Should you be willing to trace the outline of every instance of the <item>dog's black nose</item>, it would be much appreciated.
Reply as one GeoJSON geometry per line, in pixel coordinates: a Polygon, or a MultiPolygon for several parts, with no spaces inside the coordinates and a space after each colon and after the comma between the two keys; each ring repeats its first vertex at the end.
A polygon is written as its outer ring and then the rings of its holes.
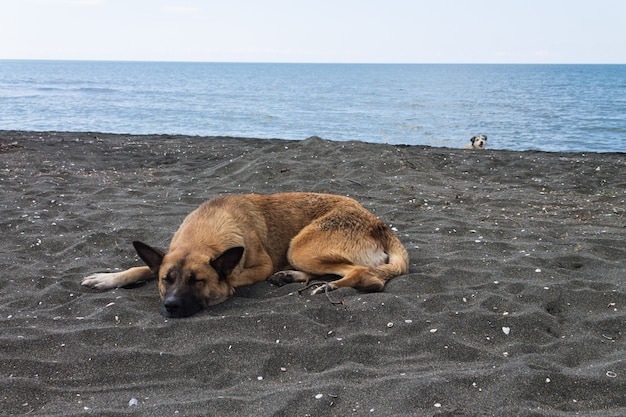
{"type": "Polygon", "coordinates": [[[179,299],[173,297],[169,297],[164,299],[162,305],[162,309],[161,314],[167,317],[176,317],[180,315],[181,309],[181,303],[179,299]]]}
{"type": "Polygon", "coordinates": [[[194,314],[202,309],[203,305],[198,298],[183,294],[182,296],[179,294],[170,294],[165,297],[161,305],[161,315],[171,318],[178,318],[187,317],[194,314]]]}

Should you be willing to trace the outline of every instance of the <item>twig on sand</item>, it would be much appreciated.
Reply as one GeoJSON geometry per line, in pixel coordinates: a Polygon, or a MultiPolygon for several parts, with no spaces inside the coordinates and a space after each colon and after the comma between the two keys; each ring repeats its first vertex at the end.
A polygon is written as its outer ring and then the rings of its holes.
{"type": "Polygon", "coordinates": [[[324,292],[329,302],[334,305],[345,305],[343,298],[338,301],[334,300],[330,297],[329,293],[332,289],[327,281],[314,281],[309,283],[303,288],[297,291],[301,296],[303,292],[313,287],[317,287],[324,286],[324,292]]]}
{"type": "Polygon", "coordinates": [[[514,219],[507,216],[503,216],[504,219],[507,220],[511,221],[515,223],[521,228],[523,227],[523,224],[519,221],[514,219]]]}

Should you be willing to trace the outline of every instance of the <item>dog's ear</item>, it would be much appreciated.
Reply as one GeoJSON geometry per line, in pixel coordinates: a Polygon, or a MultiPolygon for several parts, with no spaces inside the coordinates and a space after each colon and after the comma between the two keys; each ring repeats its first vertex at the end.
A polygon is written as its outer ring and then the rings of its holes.
{"type": "Polygon", "coordinates": [[[211,261],[211,266],[216,270],[218,274],[220,279],[224,279],[231,274],[234,269],[240,261],[243,255],[244,251],[244,247],[234,247],[225,251],[219,256],[215,260],[211,261]]]}
{"type": "Polygon", "coordinates": [[[471,139],[471,140],[472,145],[475,141],[477,137],[475,136],[474,135],[471,139]]]}
{"type": "Polygon", "coordinates": [[[488,139],[486,135],[483,135],[485,141],[488,139]]]}
{"type": "Polygon", "coordinates": [[[165,255],[162,251],[153,248],[143,243],[138,241],[134,241],[133,245],[136,251],[140,257],[149,267],[152,272],[156,274],[160,268],[163,258],[165,255]]]}

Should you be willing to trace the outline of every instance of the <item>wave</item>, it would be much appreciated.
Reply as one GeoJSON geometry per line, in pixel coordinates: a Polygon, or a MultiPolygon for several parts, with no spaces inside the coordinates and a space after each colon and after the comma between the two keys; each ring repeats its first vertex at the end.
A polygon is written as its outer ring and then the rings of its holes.
{"type": "Polygon", "coordinates": [[[115,93],[119,91],[113,88],[99,87],[51,87],[47,86],[45,87],[39,87],[35,88],[36,91],[45,92],[57,92],[55,91],[64,92],[74,92],[97,93],[115,93]]]}

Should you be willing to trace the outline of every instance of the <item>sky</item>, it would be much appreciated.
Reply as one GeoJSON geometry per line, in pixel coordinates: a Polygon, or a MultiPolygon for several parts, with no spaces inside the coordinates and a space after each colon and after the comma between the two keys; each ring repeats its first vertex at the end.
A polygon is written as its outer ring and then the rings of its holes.
{"type": "Polygon", "coordinates": [[[626,0],[129,0],[0,0],[0,59],[106,60],[228,62],[430,63],[626,63],[626,0]]]}

